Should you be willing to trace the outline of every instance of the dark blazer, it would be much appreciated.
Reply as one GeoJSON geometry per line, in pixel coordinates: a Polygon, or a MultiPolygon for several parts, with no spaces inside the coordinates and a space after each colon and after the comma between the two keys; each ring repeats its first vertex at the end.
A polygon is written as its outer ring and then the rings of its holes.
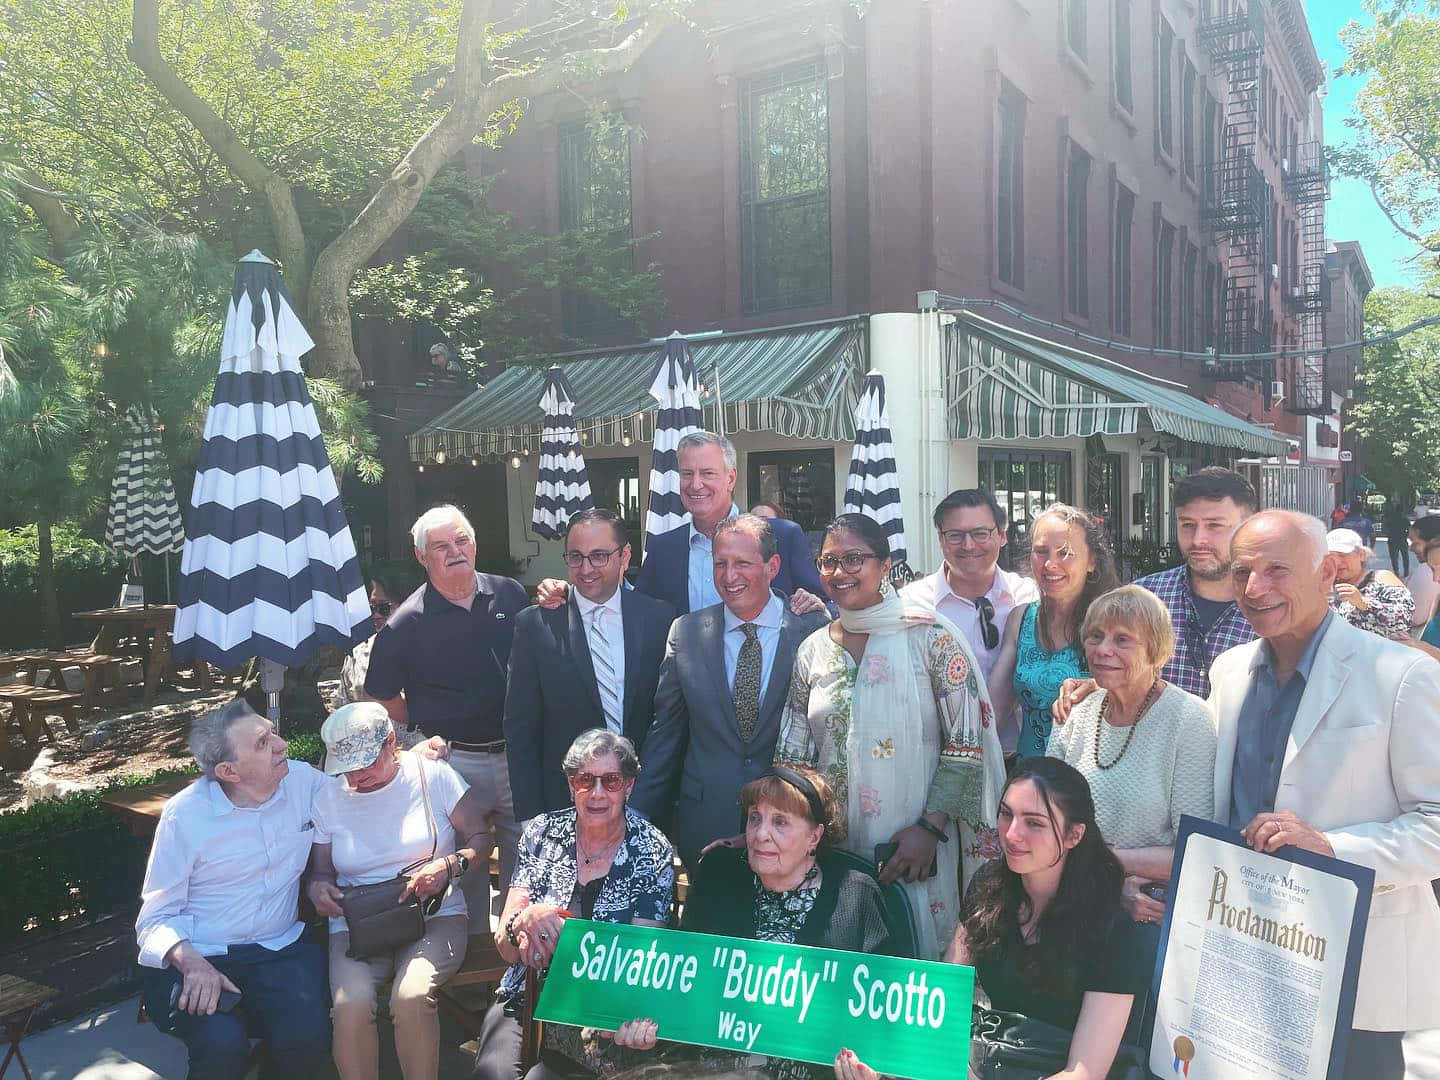
{"type": "Polygon", "coordinates": [[[672,806],[676,809],[670,836],[686,865],[694,866],[701,848],[714,839],[740,832],[739,792],[745,783],[760,776],[770,766],[788,693],[797,647],[809,634],[829,623],[823,611],[797,616],[785,608],[773,668],[760,704],[756,727],[749,742],[740,737],[724,656],[724,605],[715,605],[678,618],[671,627],[655,697],[655,720],[641,752],[642,770],[631,798],[632,805],[653,821],[666,821],[672,806]]]}
{"type": "MultiPolygon", "coordinates": [[[[566,808],[573,804],[560,763],[574,739],[585,730],[606,725],[589,648],[573,589],[565,606],[550,611],[533,605],[517,615],[503,718],[515,815],[522,822],[540,812],[566,808]]],[[[639,748],[651,727],[658,674],[675,611],[668,604],[632,590],[622,588],[621,603],[624,643],[623,734],[639,748]]]]}
{"type": "MultiPolygon", "coordinates": [[[[667,602],[683,615],[690,612],[688,582],[690,525],[686,524],[650,540],[636,583],[637,590],[667,602]]],[[[781,562],[780,569],[771,587],[787,598],[800,587],[825,600],[826,596],[807,537],[798,524],[787,519],[773,519],[770,523],[775,533],[781,562]]]]}

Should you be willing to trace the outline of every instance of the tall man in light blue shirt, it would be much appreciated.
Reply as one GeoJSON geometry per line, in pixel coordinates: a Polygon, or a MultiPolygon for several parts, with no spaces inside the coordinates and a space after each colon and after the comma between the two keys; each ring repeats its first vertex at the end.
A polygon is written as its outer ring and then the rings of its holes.
{"type": "Polygon", "coordinates": [[[797,647],[806,636],[827,623],[824,612],[796,616],[770,588],[781,566],[774,530],[768,520],[747,514],[722,520],[714,531],[713,584],[722,602],[677,618],[671,629],[655,699],[655,721],[641,750],[642,770],[630,803],[656,822],[667,822],[673,807],[674,825],[669,831],[683,859],[693,868],[702,849],[713,840],[734,835],[741,828],[739,798],[740,788],[770,767],[797,647]]]}
{"type": "Polygon", "coordinates": [[[157,1026],[187,1043],[191,1080],[238,1080],[246,1074],[252,1034],[263,1037],[268,1048],[261,1078],[316,1076],[331,1056],[327,952],[317,943],[305,940],[298,914],[298,892],[314,838],[311,810],[315,791],[332,780],[305,763],[286,759],[287,743],[243,701],[235,701],[193,722],[189,749],[205,774],[166,803],[159,822],[144,881],[136,927],[147,1011],[157,1026]]]}

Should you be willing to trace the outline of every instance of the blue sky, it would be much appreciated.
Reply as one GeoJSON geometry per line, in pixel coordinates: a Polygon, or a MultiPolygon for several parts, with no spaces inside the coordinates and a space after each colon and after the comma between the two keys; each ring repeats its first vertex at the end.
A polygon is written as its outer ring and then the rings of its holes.
{"type": "MultiPolygon", "coordinates": [[[[1396,231],[1376,205],[1368,187],[1356,181],[1336,178],[1332,183],[1331,199],[1327,208],[1327,235],[1330,240],[1360,240],[1377,287],[1401,284],[1416,285],[1414,272],[1405,260],[1416,252],[1415,244],[1396,231]]],[[[1359,0],[1307,0],[1306,5],[1311,31],[1318,54],[1332,75],[1324,105],[1324,139],[1330,146],[1349,142],[1352,134],[1343,123],[1364,80],[1358,77],[1334,78],[1333,73],[1347,56],[1339,37],[1339,32],[1349,21],[1372,21],[1359,0]]]]}

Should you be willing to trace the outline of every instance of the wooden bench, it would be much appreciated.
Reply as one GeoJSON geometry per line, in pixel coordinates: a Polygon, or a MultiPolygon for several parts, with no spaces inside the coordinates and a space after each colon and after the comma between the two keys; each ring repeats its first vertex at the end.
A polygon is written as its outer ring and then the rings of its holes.
{"type": "Polygon", "coordinates": [[[80,730],[74,711],[82,705],[81,695],[64,691],[18,684],[0,686],[0,701],[12,705],[11,723],[18,727],[30,746],[37,746],[41,738],[54,740],[42,719],[48,715],[54,715],[61,718],[70,732],[80,730]]]}

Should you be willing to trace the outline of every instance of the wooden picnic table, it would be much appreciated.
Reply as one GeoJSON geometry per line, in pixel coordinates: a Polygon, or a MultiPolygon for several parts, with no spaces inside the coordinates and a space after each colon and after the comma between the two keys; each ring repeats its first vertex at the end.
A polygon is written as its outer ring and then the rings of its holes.
{"type": "MultiPolygon", "coordinates": [[[[98,625],[98,631],[90,650],[97,654],[125,654],[141,656],[145,661],[143,700],[147,703],[153,700],[161,683],[173,674],[171,646],[176,610],[175,605],[155,605],[120,607],[73,613],[73,618],[98,625]]],[[[211,687],[210,668],[205,662],[197,659],[194,664],[194,672],[201,689],[208,691],[211,687]]]]}
{"type": "Polygon", "coordinates": [[[103,808],[121,818],[129,827],[133,835],[140,837],[152,835],[157,827],[163,809],[168,800],[193,782],[197,778],[188,775],[175,777],[138,787],[116,790],[99,801],[103,808]]]}
{"type": "Polygon", "coordinates": [[[31,1074],[20,1051],[20,1047],[36,1008],[40,1005],[58,995],[58,991],[51,987],[9,974],[0,974],[0,1014],[9,1048],[0,1064],[0,1077],[3,1077],[13,1059],[19,1064],[26,1080],[31,1080],[31,1074]]]}

